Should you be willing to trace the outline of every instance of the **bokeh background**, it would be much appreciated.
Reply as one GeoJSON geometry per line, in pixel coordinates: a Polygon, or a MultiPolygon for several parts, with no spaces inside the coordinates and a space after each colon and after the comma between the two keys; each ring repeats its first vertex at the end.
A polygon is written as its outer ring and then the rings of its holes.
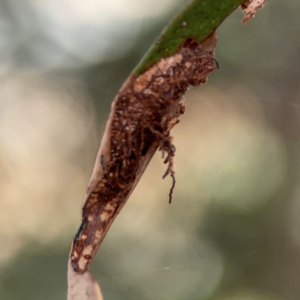
{"type": "MultiPolygon", "coordinates": [[[[168,205],[168,194],[172,179],[161,180],[165,169],[159,153],[152,161],[137,188],[108,233],[91,269],[99,282],[106,300],[178,300],[300,300],[300,69],[300,2],[296,0],[277,1],[273,0],[246,26],[241,24],[242,14],[238,9],[218,30],[219,42],[216,55],[221,69],[212,74],[205,86],[191,89],[185,97],[186,113],[172,133],[177,151],[175,160],[177,181],[172,204],[168,205]]],[[[0,0],[0,300],[57,300],[66,298],[66,275],[68,254],[73,236],[80,220],[81,206],[113,98],[121,85],[172,16],[186,2],[181,0],[87,0],[0,0]]]]}

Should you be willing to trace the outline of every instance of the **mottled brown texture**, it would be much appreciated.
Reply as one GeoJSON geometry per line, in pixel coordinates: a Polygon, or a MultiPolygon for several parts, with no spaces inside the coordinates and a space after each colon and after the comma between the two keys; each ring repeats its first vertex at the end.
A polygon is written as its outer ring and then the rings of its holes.
{"type": "MultiPolygon", "coordinates": [[[[158,148],[165,154],[165,162],[168,166],[165,176],[169,174],[174,178],[173,161],[175,151],[170,134],[170,130],[178,121],[178,117],[184,113],[184,106],[180,102],[183,95],[187,90],[189,85],[196,86],[207,81],[207,75],[218,67],[214,57],[214,52],[216,44],[216,38],[214,34],[201,44],[190,39],[185,42],[174,56],[163,59],[137,78],[131,77],[124,85],[114,101],[111,114],[97,159],[93,175],[88,190],[82,212],[82,223],[74,239],[70,255],[72,268],[76,272],[83,273],[87,271],[103,239],[114,219],[128,198],[141,176],[152,156],[158,148]]],[[[172,191],[174,186],[171,187],[170,198],[172,191]]]]}
{"type": "Polygon", "coordinates": [[[242,9],[245,13],[245,15],[242,21],[245,24],[251,19],[255,17],[256,12],[260,9],[263,8],[264,4],[269,0],[246,0],[241,6],[242,9]]]}

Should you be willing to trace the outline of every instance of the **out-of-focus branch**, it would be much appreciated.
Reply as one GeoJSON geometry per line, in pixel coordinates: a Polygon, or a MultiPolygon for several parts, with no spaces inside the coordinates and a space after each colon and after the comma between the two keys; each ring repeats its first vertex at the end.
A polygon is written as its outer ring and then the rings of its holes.
{"type": "Polygon", "coordinates": [[[103,298],[98,284],[90,272],[87,272],[83,274],[80,274],[74,271],[72,267],[69,264],[68,269],[68,300],[103,300],[103,298]]]}

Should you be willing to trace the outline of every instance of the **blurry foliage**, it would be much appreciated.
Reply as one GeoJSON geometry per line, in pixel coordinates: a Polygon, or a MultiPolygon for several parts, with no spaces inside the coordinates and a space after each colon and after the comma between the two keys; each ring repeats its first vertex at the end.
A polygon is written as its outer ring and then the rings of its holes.
{"type": "MultiPolygon", "coordinates": [[[[212,74],[207,85],[186,94],[186,112],[181,122],[173,131],[176,155],[177,184],[172,205],[168,205],[168,191],[171,181],[160,179],[165,169],[159,155],[153,160],[140,183],[108,234],[92,270],[101,284],[105,299],[121,299],[294,300],[300,297],[299,277],[300,273],[300,224],[298,214],[300,207],[300,156],[300,114],[299,67],[300,61],[299,2],[295,0],[272,1],[246,26],[239,24],[243,14],[237,10],[220,28],[217,56],[221,69],[212,74]]],[[[181,5],[181,1],[142,1],[135,0],[95,1],[29,1],[1,0],[0,5],[0,196],[0,245],[0,299],[64,299],[66,295],[66,269],[69,246],[80,215],[80,208],[113,98],[120,86],[177,8],[181,5]]]]}

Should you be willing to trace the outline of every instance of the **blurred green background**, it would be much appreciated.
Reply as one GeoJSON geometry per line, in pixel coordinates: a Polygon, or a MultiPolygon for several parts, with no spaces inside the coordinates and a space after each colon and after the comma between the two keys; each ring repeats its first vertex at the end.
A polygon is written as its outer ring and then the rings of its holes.
{"type": "MultiPolygon", "coordinates": [[[[300,2],[296,0],[279,1],[272,0],[247,26],[241,25],[242,14],[240,9],[227,19],[218,31],[219,41],[216,55],[221,69],[214,72],[205,86],[191,89],[185,97],[186,111],[179,124],[172,132],[177,151],[175,159],[177,183],[172,204],[167,204],[171,178],[161,179],[165,169],[159,153],[154,158],[137,188],[110,230],[92,266],[92,271],[99,282],[106,300],[154,300],[296,300],[300,299],[300,91],[300,2]]],[[[0,300],[48,300],[65,299],[67,260],[71,242],[80,218],[81,206],[113,98],[121,85],[166,24],[185,1],[179,0],[89,0],[0,0],[0,265],[0,300]]]]}

